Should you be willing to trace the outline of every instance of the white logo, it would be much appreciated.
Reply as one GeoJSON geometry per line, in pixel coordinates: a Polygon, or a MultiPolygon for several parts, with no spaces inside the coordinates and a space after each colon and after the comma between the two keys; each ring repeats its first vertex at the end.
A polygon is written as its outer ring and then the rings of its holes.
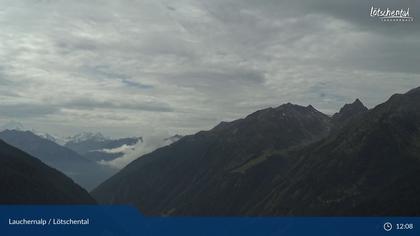
{"type": "Polygon", "coordinates": [[[381,21],[400,22],[412,22],[414,21],[414,17],[410,16],[410,8],[402,9],[391,9],[389,8],[383,9],[372,6],[370,10],[370,16],[373,17],[378,17],[381,21]]]}

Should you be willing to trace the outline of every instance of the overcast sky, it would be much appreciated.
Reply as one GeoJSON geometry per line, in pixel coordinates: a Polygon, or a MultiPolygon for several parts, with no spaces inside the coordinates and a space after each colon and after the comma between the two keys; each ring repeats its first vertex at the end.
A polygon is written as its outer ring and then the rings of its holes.
{"type": "Polygon", "coordinates": [[[394,93],[403,92],[420,85],[420,45],[419,2],[415,0],[400,1],[390,0],[375,1],[363,0],[340,1],[334,0],[260,0],[138,0],[81,1],[69,0],[0,0],[0,123],[16,121],[34,129],[60,135],[69,135],[82,131],[99,131],[112,136],[148,135],[153,133],[174,134],[188,134],[213,127],[223,120],[227,121],[242,117],[256,110],[289,102],[304,105],[311,104],[321,111],[332,114],[344,104],[359,98],[369,107],[377,105],[394,93]],[[414,22],[397,23],[383,22],[369,16],[371,4],[377,7],[410,7],[411,16],[418,17],[414,22]]]}

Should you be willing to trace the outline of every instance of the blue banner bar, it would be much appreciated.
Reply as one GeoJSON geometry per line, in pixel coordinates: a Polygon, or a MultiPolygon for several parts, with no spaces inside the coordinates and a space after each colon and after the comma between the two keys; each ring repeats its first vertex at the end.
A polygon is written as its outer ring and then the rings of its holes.
{"type": "Polygon", "coordinates": [[[144,217],[134,207],[126,206],[0,206],[0,235],[14,236],[25,235],[48,235],[61,236],[70,235],[75,236],[90,235],[118,236],[127,235],[161,235],[204,236],[208,235],[227,236],[239,235],[244,236],[298,236],[302,235],[345,236],[367,235],[371,236],[380,235],[420,235],[420,217],[144,217]]]}

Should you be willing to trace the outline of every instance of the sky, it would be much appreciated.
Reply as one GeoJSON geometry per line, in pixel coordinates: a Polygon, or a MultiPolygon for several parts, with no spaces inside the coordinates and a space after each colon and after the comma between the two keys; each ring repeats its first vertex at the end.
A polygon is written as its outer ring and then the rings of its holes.
{"type": "Polygon", "coordinates": [[[243,117],[257,110],[290,102],[306,106],[310,104],[328,114],[333,114],[343,105],[359,98],[369,107],[374,107],[392,95],[420,86],[420,13],[419,0],[356,0],[348,1],[326,0],[210,0],[138,0],[100,0],[81,1],[59,0],[0,0],[0,123],[18,122],[37,130],[63,136],[67,136],[83,131],[100,132],[113,137],[189,134],[208,129],[223,121],[229,121],[243,117]],[[384,22],[369,16],[371,7],[410,8],[410,15],[418,18],[413,22],[384,22]]]}

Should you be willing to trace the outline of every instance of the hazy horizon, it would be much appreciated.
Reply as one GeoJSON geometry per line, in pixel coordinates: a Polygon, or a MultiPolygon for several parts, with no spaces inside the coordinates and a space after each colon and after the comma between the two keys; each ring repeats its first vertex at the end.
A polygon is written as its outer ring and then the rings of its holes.
{"type": "MultiPolygon", "coordinates": [[[[56,138],[73,138],[76,136],[85,134],[88,135],[90,134],[95,135],[102,135],[106,138],[114,139],[132,137],[132,138],[139,137],[146,139],[150,136],[157,144],[156,140],[159,139],[159,144],[164,143],[166,138],[169,138],[173,136],[180,135],[182,136],[195,134],[197,132],[213,128],[221,122],[229,122],[243,118],[248,115],[257,111],[269,108],[274,108],[278,106],[271,106],[269,107],[265,107],[253,111],[240,117],[233,118],[229,120],[221,120],[216,122],[218,123],[211,124],[206,128],[196,130],[192,133],[170,133],[166,131],[158,132],[154,132],[150,134],[143,134],[129,135],[127,132],[127,135],[113,135],[113,133],[107,133],[105,127],[102,131],[100,128],[94,129],[88,128],[81,130],[80,129],[70,130],[69,133],[50,133],[43,130],[30,127],[19,121],[15,120],[10,120],[0,124],[0,131],[6,130],[30,131],[36,134],[45,134],[52,135],[56,138]]],[[[332,116],[339,111],[342,106],[353,103],[357,98],[353,99],[355,100],[345,103],[335,111],[331,112],[323,113],[329,116],[332,116]]],[[[372,109],[377,106],[385,102],[389,98],[379,103],[369,107],[367,106],[368,109],[372,109]]],[[[293,105],[306,106],[313,106],[312,104],[296,104],[292,103],[293,105]]],[[[317,111],[323,112],[323,111],[314,106],[317,111]]],[[[286,103],[277,105],[280,106],[286,104],[286,103]]],[[[404,93],[409,91],[409,90],[401,92],[404,93]]],[[[364,101],[360,101],[365,105],[364,101]]],[[[389,97],[391,97],[392,93],[389,97]]]]}

